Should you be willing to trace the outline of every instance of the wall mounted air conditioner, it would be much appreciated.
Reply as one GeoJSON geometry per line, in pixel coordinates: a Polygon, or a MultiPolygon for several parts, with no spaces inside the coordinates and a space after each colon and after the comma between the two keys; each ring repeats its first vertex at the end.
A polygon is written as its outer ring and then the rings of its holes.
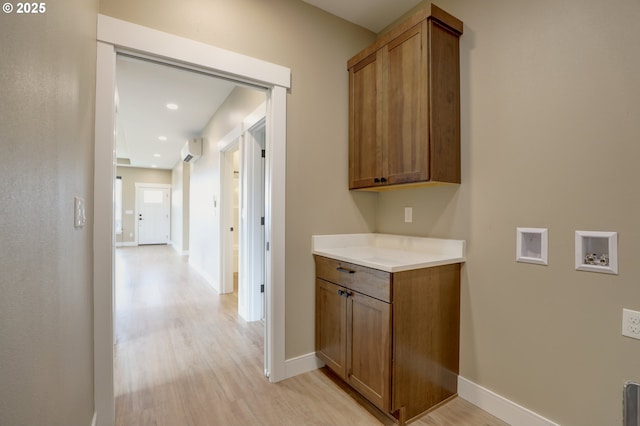
{"type": "Polygon", "coordinates": [[[187,141],[181,151],[181,155],[182,161],[189,163],[190,162],[195,161],[201,157],[204,138],[194,138],[187,141]]]}

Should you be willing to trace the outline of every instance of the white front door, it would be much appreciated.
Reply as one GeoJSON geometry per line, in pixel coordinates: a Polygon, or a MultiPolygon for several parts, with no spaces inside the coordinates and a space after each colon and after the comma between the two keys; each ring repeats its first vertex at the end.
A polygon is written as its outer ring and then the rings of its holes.
{"type": "Polygon", "coordinates": [[[138,245],[157,244],[167,244],[169,241],[170,227],[170,188],[162,186],[148,186],[136,184],[136,216],[138,239],[138,245]]]}

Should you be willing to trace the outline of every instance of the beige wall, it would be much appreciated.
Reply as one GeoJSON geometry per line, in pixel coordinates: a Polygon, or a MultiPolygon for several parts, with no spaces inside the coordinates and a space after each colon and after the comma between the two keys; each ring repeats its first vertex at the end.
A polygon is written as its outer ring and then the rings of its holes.
{"type": "Polygon", "coordinates": [[[640,3],[631,0],[607,2],[577,0],[538,2],[440,0],[437,4],[464,21],[465,32],[461,39],[462,139],[462,185],[392,192],[380,194],[376,228],[382,232],[461,238],[468,240],[468,254],[464,272],[462,299],[461,375],[564,425],[621,425],[622,387],[626,379],[640,381],[640,342],[621,336],[621,308],[640,310],[640,263],[634,258],[640,251],[640,200],[634,187],[640,150],[639,94],[640,46],[640,3]],[[618,231],[619,238],[619,276],[574,271],[574,230],[618,231]],[[549,228],[549,267],[515,262],[516,226],[549,228]],[[413,225],[403,224],[403,206],[413,206],[413,225]]]}
{"type": "Polygon", "coordinates": [[[122,226],[123,230],[122,235],[117,235],[115,240],[119,243],[130,243],[136,241],[137,227],[135,217],[135,183],[172,184],[172,174],[171,170],[141,168],[131,167],[117,167],[116,176],[122,176],[123,194],[123,199],[122,226]],[[134,212],[131,214],[126,214],[127,210],[134,212]]]}
{"type": "Polygon", "coordinates": [[[46,13],[39,15],[0,14],[0,147],[0,237],[3,245],[0,259],[0,425],[90,425],[94,410],[93,391],[92,229],[93,223],[93,148],[96,46],[95,41],[97,1],[65,0],[47,3],[46,13]],[[84,197],[87,207],[87,224],[82,228],[74,228],[74,196],[84,197]]]}

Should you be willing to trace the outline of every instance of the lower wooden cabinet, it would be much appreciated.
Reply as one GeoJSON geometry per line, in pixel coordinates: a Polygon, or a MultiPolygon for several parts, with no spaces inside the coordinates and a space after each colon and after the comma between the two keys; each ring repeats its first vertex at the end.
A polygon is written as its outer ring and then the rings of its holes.
{"type": "Polygon", "coordinates": [[[456,394],[457,390],[459,339],[459,298],[460,264],[454,264],[395,273],[385,272],[315,255],[316,269],[316,354],[334,372],[362,395],[383,411],[402,423],[416,417],[456,394]]]}

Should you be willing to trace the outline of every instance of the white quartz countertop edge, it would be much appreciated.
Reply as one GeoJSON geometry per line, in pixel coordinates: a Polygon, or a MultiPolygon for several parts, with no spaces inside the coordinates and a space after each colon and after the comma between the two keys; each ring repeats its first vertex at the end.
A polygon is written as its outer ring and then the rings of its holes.
{"type": "Polygon", "coordinates": [[[398,272],[465,262],[465,240],[440,239],[391,235],[387,234],[337,234],[335,235],[314,235],[312,239],[312,254],[393,273],[398,272]]]}

